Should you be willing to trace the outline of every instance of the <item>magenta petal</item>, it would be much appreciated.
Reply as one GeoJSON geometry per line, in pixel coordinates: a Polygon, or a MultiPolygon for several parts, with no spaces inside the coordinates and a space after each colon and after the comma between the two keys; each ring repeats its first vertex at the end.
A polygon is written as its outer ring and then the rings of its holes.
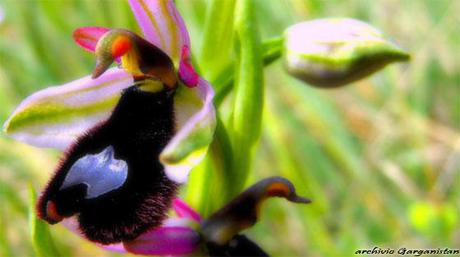
{"type": "Polygon", "coordinates": [[[192,88],[196,86],[198,86],[197,85],[199,81],[199,76],[195,71],[193,67],[189,62],[182,60],[181,61],[179,67],[179,77],[184,84],[188,87],[192,88]]]}
{"type": "Polygon", "coordinates": [[[129,0],[130,5],[138,23],[142,30],[146,39],[153,44],[161,49],[169,55],[177,67],[179,64],[182,48],[185,45],[190,46],[190,42],[188,33],[182,18],[176,8],[172,0],[129,0]]]}
{"type": "Polygon", "coordinates": [[[200,215],[194,210],[189,206],[182,200],[178,198],[177,198],[173,200],[173,204],[172,206],[176,214],[181,218],[189,218],[200,223],[201,221],[202,220],[200,215]]]}
{"type": "Polygon", "coordinates": [[[79,46],[88,51],[93,52],[95,51],[96,45],[100,37],[108,31],[110,30],[110,29],[102,27],[83,27],[76,29],[73,34],[73,37],[75,41],[79,46]]]}
{"type": "Polygon", "coordinates": [[[125,249],[131,253],[149,255],[182,255],[191,253],[197,249],[200,239],[198,232],[188,227],[161,227],[145,233],[132,241],[124,242],[125,249]]]}
{"type": "Polygon", "coordinates": [[[190,59],[190,50],[188,46],[184,45],[181,55],[181,60],[179,66],[179,76],[180,78],[186,86],[190,87],[194,87],[198,84],[199,80],[199,76],[194,69],[190,59]]]}

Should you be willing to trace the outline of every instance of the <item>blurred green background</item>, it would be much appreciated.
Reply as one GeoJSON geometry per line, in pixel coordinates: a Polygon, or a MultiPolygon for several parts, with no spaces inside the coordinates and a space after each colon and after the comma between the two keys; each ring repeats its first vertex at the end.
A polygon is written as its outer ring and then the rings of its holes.
{"type": "MultiPolygon", "coordinates": [[[[291,180],[301,194],[314,200],[314,204],[303,206],[295,205],[279,200],[268,201],[263,207],[261,221],[247,233],[274,256],[352,256],[356,250],[376,246],[384,248],[432,248],[443,247],[460,248],[460,22],[460,1],[438,0],[403,1],[333,0],[256,0],[259,25],[264,39],[280,35],[287,26],[303,20],[335,16],[361,19],[382,30],[412,55],[411,63],[391,65],[375,75],[344,88],[332,90],[314,89],[286,75],[280,61],[269,66],[265,71],[266,86],[263,131],[248,183],[272,175],[281,175],[291,180]]],[[[103,1],[81,0],[0,0],[0,51],[0,124],[4,122],[19,102],[34,91],[73,80],[90,73],[94,64],[93,56],[77,47],[71,36],[74,29],[81,26],[121,27],[139,31],[127,3],[120,0],[103,1]]],[[[31,183],[36,190],[44,187],[61,154],[55,151],[35,148],[15,141],[0,133],[0,256],[34,256],[27,221],[28,187],[31,183]]],[[[193,51],[198,58],[201,47],[207,2],[199,0],[176,0],[177,4],[190,30],[193,51]]],[[[118,254],[105,252],[58,226],[50,228],[56,245],[63,256],[114,256],[118,254]]],[[[219,186],[211,186],[205,200],[208,204],[191,201],[205,216],[220,205],[219,186]]],[[[192,175],[196,177],[210,175],[201,171],[192,175]]],[[[225,115],[226,107],[224,103],[219,111],[225,115]]]]}

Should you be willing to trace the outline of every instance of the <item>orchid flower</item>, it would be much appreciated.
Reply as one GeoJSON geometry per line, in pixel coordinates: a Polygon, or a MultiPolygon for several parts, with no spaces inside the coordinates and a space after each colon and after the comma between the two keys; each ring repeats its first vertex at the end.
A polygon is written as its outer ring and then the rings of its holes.
{"type": "MultiPolygon", "coordinates": [[[[281,197],[291,202],[309,204],[310,200],[297,195],[294,186],[286,179],[279,177],[271,177],[262,180],[251,186],[205,220],[194,210],[183,201],[177,198],[173,201],[172,208],[176,216],[166,220],[162,226],[148,231],[133,240],[111,245],[98,245],[105,249],[121,253],[127,252],[145,255],[165,255],[169,256],[180,255],[219,256],[270,256],[255,243],[239,232],[254,226],[260,216],[261,204],[267,199],[273,197],[281,197]]],[[[65,225],[72,231],[81,234],[74,219],[67,219],[65,225]]]]}
{"type": "Polygon", "coordinates": [[[144,34],[143,38],[128,30],[97,27],[86,27],[75,30],[74,38],[82,48],[96,53],[97,61],[93,74],[61,86],[47,88],[28,97],[19,105],[4,125],[5,132],[18,140],[40,147],[49,147],[65,150],[66,154],[51,181],[40,198],[37,209],[40,217],[53,224],[78,213],[79,226],[87,238],[98,243],[106,244],[134,239],[147,230],[161,225],[176,193],[178,184],[185,182],[191,169],[202,160],[212,139],[215,127],[215,110],[212,103],[214,93],[210,84],[196,73],[190,61],[190,41],[186,27],[172,0],[130,0],[129,3],[144,34]],[[113,61],[121,63],[121,68],[109,68],[113,61]]]}
{"type": "MultiPolygon", "coordinates": [[[[197,75],[191,63],[190,41],[188,33],[182,18],[171,0],[130,0],[129,3],[144,34],[146,39],[169,55],[178,71],[179,77],[184,86],[179,86],[175,95],[174,110],[176,114],[176,133],[165,148],[160,157],[168,177],[180,183],[185,182],[190,171],[204,156],[211,141],[215,126],[215,110],[212,104],[214,93],[210,84],[197,75]]],[[[50,147],[65,151],[83,133],[99,122],[108,118],[112,110],[120,97],[120,92],[134,83],[131,74],[122,69],[111,68],[98,78],[93,80],[90,75],[60,86],[52,87],[34,93],[23,101],[4,124],[4,131],[15,139],[39,147],[50,147]]],[[[82,47],[90,51],[94,51],[99,38],[110,29],[99,27],[83,27],[74,32],[75,41],[82,47]]]]}

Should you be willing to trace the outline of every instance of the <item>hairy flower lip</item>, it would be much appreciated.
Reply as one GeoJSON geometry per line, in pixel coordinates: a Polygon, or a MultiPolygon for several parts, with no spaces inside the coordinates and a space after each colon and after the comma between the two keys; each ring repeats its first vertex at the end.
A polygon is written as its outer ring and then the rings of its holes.
{"type": "MultiPolygon", "coordinates": [[[[201,238],[198,231],[199,223],[194,219],[197,217],[201,219],[200,215],[179,198],[175,198],[172,208],[175,212],[175,216],[170,217],[164,221],[162,226],[148,231],[143,234],[137,239],[120,243],[106,245],[95,243],[98,247],[104,248],[103,249],[120,253],[126,253],[130,252],[135,254],[160,255],[181,255],[190,253],[194,251],[198,248],[201,238]]],[[[79,227],[77,219],[74,216],[63,220],[62,224],[73,233],[83,238],[85,238],[79,227]]]]}

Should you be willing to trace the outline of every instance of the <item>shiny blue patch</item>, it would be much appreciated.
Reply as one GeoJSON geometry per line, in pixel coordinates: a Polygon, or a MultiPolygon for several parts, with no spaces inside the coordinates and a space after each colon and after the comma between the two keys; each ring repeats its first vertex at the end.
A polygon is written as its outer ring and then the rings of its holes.
{"type": "Polygon", "coordinates": [[[87,186],[86,199],[90,199],[95,198],[101,195],[119,188],[124,184],[127,178],[128,168],[126,161],[115,159],[114,156],[114,150],[112,146],[109,146],[99,153],[92,155],[87,155],[79,159],[72,165],[60,189],[61,190],[79,184],[84,184],[87,186]]]}

